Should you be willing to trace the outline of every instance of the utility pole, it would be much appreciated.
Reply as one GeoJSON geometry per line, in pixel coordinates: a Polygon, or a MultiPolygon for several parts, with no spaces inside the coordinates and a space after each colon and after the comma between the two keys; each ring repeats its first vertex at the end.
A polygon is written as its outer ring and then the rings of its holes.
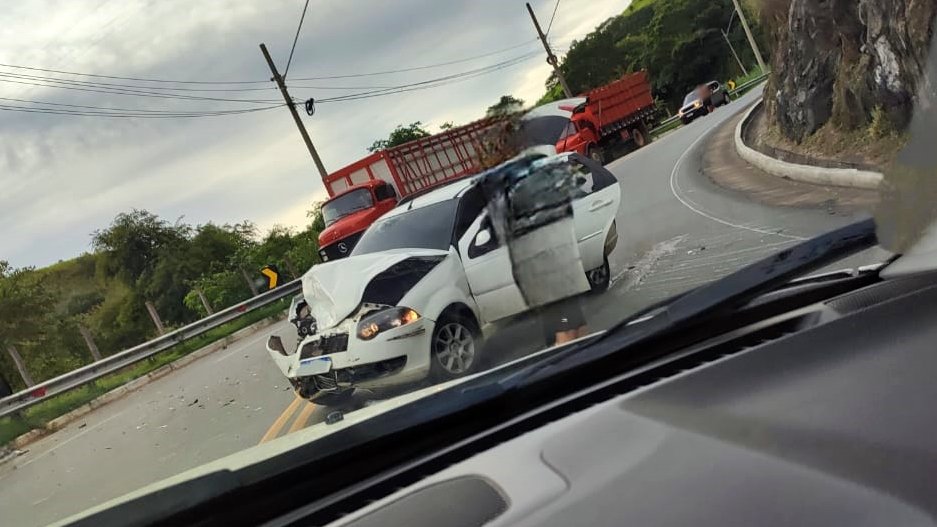
{"type": "Polygon", "coordinates": [[[724,31],[720,30],[730,49],[734,57],[741,69],[744,75],[748,77],[748,72],[743,63],[740,59],[735,50],[729,38],[728,34],[724,31]]]}
{"type": "Polygon", "coordinates": [[[273,75],[273,79],[277,84],[287,106],[296,124],[323,181],[327,178],[328,174],[312,142],[296,109],[295,104],[289,94],[283,78],[279,74],[271,57],[264,43],[260,43],[260,48],[273,75]]]}
{"type": "Polygon", "coordinates": [[[526,6],[537,32],[547,54],[547,63],[552,66],[555,74],[560,83],[567,98],[574,97],[559,66],[557,57],[552,51],[529,2],[526,6]]]}
{"type": "Polygon", "coordinates": [[[766,73],[767,69],[759,48],[755,40],[743,11],[742,10],[738,0],[733,0],[733,3],[740,19],[740,21],[746,34],[762,73],[766,73]]]}

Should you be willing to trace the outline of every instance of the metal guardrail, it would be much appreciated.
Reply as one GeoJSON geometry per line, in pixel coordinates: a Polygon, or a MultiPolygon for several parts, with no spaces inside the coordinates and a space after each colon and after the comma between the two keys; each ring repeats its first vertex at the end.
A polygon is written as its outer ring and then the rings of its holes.
{"type": "Polygon", "coordinates": [[[0,417],[19,411],[51,397],[79,387],[166,350],[184,341],[197,336],[237,318],[244,314],[301,291],[301,280],[298,279],[284,284],[277,288],[263,293],[171,332],[62,375],[35,385],[0,400],[0,417]]]}
{"type": "MultiPolygon", "coordinates": [[[[735,96],[736,94],[762,82],[767,78],[770,72],[761,75],[743,84],[736,87],[735,89],[728,92],[729,96],[735,96]]],[[[679,119],[679,115],[675,115],[662,121],[654,129],[650,130],[652,134],[671,125],[679,119]]]]}

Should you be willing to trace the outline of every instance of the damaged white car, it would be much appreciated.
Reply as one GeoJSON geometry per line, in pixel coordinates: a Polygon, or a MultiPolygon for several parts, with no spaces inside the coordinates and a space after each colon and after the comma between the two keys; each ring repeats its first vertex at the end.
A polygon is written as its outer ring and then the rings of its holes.
{"type": "MultiPolygon", "coordinates": [[[[302,277],[305,306],[296,306],[298,318],[312,317],[312,334],[305,334],[294,352],[287,351],[278,335],[270,337],[267,344],[269,353],[301,397],[326,405],[342,404],[357,387],[376,391],[427,379],[442,381],[474,373],[481,365],[483,329],[529,309],[514,279],[508,248],[498,240],[487,217],[486,202],[475,178],[458,181],[401,203],[368,228],[348,258],[315,266],[302,277]]],[[[620,203],[620,189],[616,177],[599,165],[576,154],[563,154],[544,161],[568,163],[575,176],[576,188],[572,203],[575,234],[587,278],[594,291],[605,290],[609,284],[608,256],[618,242],[614,219],[620,203]]]]}

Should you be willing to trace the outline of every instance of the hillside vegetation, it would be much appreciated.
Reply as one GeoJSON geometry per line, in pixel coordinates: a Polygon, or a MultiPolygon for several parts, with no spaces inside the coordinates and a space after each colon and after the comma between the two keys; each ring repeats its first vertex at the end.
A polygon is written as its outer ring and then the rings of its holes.
{"type": "MultiPolygon", "coordinates": [[[[607,83],[627,73],[644,69],[649,72],[655,96],[674,111],[684,95],[701,82],[712,80],[724,81],[741,75],[741,71],[721,33],[730,22],[734,9],[731,1],[713,2],[702,0],[634,0],[621,15],[608,19],[585,37],[572,43],[560,66],[573,92],[578,94],[607,83]]],[[[745,66],[755,63],[754,56],[736,17],[728,35],[745,66]]],[[[540,103],[563,98],[562,90],[552,75],[547,82],[547,92],[540,103]]],[[[750,16],[755,32],[760,34],[756,16],[750,16]]]]}
{"type": "Polygon", "coordinates": [[[86,327],[104,357],[155,337],[158,333],[144,305],[151,301],[167,328],[179,327],[205,316],[207,312],[198,294],[199,289],[215,311],[249,298],[252,292],[246,279],[257,279],[263,265],[276,265],[287,280],[296,277],[317,262],[317,238],[324,225],[317,206],[310,213],[310,224],[298,233],[278,226],[261,236],[250,222],[228,225],[171,223],[147,211],[135,210],[117,215],[110,226],[93,234],[93,252],[40,269],[15,269],[0,260],[0,373],[16,390],[25,387],[8,350],[13,345],[36,383],[92,362],[92,355],[78,327],[86,327]]]}

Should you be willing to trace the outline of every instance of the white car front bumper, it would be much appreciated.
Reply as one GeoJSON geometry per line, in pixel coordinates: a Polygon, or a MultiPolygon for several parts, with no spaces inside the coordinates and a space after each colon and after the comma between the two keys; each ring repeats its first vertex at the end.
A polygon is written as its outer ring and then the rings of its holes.
{"type": "Polygon", "coordinates": [[[421,380],[427,376],[430,363],[430,345],[434,322],[424,317],[410,324],[382,332],[370,340],[361,340],[356,336],[357,322],[348,319],[339,325],[304,339],[293,354],[285,356],[268,347],[269,352],[281,370],[303,397],[313,400],[321,394],[345,391],[354,387],[371,389],[392,387],[421,380]]]}

